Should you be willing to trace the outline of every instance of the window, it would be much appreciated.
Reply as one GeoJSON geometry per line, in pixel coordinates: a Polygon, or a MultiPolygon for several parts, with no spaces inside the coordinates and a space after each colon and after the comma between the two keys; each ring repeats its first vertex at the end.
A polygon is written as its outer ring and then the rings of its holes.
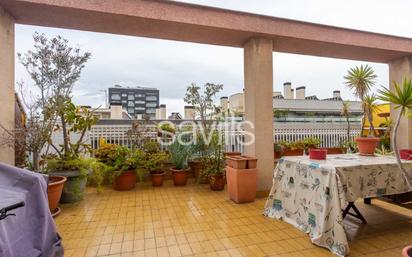
{"type": "Polygon", "coordinates": [[[144,112],[145,108],[143,107],[135,107],[135,110],[143,110],[144,112]]]}
{"type": "Polygon", "coordinates": [[[121,100],[121,98],[119,94],[112,94],[111,97],[112,100],[121,100]]]}
{"type": "Polygon", "coordinates": [[[128,101],[128,106],[130,107],[134,107],[134,102],[132,101],[128,101]]]}
{"type": "Polygon", "coordinates": [[[142,94],[135,94],[135,97],[144,97],[144,95],[142,94]]]}
{"type": "Polygon", "coordinates": [[[136,99],[135,104],[145,104],[145,101],[137,100],[136,99]]]}
{"type": "Polygon", "coordinates": [[[128,109],[128,113],[134,114],[135,110],[132,108],[128,108],[127,111],[128,109]]]}
{"type": "Polygon", "coordinates": [[[157,107],[157,103],[155,102],[148,102],[147,104],[146,102],[146,107],[157,107]]]}
{"type": "Polygon", "coordinates": [[[156,109],[150,108],[149,107],[146,111],[146,113],[155,113],[156,111],[156,109]]]}
{"type": "Polygon", "coordinates": [[[134,100],[134,98],[135,100],[134,95],[128,95],[128,100],[134,100]]]}
{"type": "Polygon", "coordinates": [[[148,101],[157,101],[157,96],[147,96],[146,99],[148,101]]]}
{"type": "Polygon", "coordinates": [[[127,94],[126,93],[122,93],[122,97],[127,97],[127,94]]]}
{"type": "Polygon", "coordinates": [[[127,103],[127,100],[122,100],[122,103],[125,104],[127,103]]]}

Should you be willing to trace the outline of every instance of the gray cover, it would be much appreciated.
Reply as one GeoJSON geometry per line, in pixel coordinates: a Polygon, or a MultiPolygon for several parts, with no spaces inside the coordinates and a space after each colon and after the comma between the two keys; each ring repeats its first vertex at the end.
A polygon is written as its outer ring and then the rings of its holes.
{"type": "Polygon", "coordinates": [[[63,247],[61,243],[61,239],[56,230],[56,227],[48,207],[47,190],[47,176],[35,173],[4,164],[0,162],[0,209],[24,200],[26,206],[9,212],[17,214],[14,216],[10,216],[0,221],[0,257],[59,257],[64,255],[63,247]]]}

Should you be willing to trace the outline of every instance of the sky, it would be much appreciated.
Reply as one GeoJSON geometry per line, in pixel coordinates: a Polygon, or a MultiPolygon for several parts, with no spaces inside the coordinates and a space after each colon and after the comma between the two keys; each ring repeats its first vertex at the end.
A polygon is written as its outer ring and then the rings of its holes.
{"type": "MultiPolygon", "coordinates": [[[[16,25],[16,53],[23,53],[32,48],[33,43],[32,36],[36,31],[45,34],[49,37],[60,35],[68,39],[72,45],[92,53],[92,58],[88,61],[80,79],[75,86],[73,99],[76,104],[98,106],[105,106],[105,90],[116,83],[125,86],[140,86],[155,87],[160,90],[160,104],[167,104],[167,112],[183,112],[185,89],[193,82],[199,85],[209,82],[223,84],[225,89],[218,96],[228,96],[243,90],[243,49],[165,40],[98,33],[23,25],[16,25]]],[[[375,32],[412,38],[410,11],[412,7],[412,0],[362,0],[253,0],[183,0],[186,2],[248,12],[355,29],[375,32]]],[[[341,90],[342,97],[346,100],[354,100],[352,93],[345,87],[343,77],[349,68],[362,64],[370,64],[378,76],[376,89],[380,86],[388,86],[388,66],[384,64],[361,62],[337,59],[278,53],[274,52],[274,91],[283,91],[283,82],[290,81],[293,87],[306,86],[306,95],[316,95],[320,98],[332,97],[332,90],[341,90]]],[[[23,81],[30,86],[31,82],[23,66],[16,60],[16,81],[23,81]]]]}

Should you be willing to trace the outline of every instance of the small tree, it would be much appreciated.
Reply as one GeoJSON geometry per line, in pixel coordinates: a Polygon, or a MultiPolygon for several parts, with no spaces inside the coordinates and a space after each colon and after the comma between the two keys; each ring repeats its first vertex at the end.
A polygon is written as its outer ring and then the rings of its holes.
{"type": "Polygon", "coordinates": [[[349,146],[350,140],[350,103],[346,101],[342,101],[342,107],[341,114],[344,118],[345,117],[347,124],[347,142],[349,146]]]}
{"type": "Polygon", "coordinates": [[[394,125],[391,143],[395,154],[398,165],[408,186],[411,187],[412,181],[410,176],[404,167],[401,161],[397,144],[397,138],[399,125],[402,117],[408,112],[412,110],[412,83],[410,79],[405,78],[403,81],[402,87],[395,82],[394,82],[394,92],[386,88],[382,88],[381,90],[378,90],[380,100],[391,103],[398,112],[394,125]]]}
{"type": "Polygon", "coordinates": [[[380,110],[377,104],[376,103],[377,98],[375,94],[369,94],[365,96],[362,103],[364,107],[365,112],[365,116],[367,117],[369,124],[370,128],[369,129],[368,135],[371,136],[371,135],[376,136],[376,131],[373,122],[373,114],[380,110]]]}
{"type": "Polygon", "coordinates": [[[193,83],[187,88],[184,100],[187,104],[194,106],[199,116],[203,126],[207,131],[208,127],[208,123],[207,120],[211,119],[214,110],[215,112],[214,100],[217,94],[223,89],[223,85],[221,84],[206,83],[203,88],[204,88],[203,93],[200,92],[201,88],[194,83],[193,83]]]}
{"type": "MultiPolygon", "coordinates": [[[[366,66],[361,65],[360,67],[351,68],[348,72],[348,74],[344,77],[345,83],[350,89],[354,91],[354,95],[362,101],[363,111],[363,117],[361,131],[363,132],[365,125],[365,119],[368,118],[369,122],[371,124],[373,123],[369,119],[370,117],[366,117],[367,112],[367,108],[364,102],[365,98],[368,94],[373,86],[376,84],[376,80],[377,76],[369,65],[364,65],[366,66]]],[[[371,130],[370,132],[369,134],[371,134],[371,130]]]]}

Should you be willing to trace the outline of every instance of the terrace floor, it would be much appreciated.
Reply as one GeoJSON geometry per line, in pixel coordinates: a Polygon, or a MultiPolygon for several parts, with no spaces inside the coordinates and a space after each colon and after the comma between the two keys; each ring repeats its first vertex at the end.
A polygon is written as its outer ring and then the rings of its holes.
{"type": "MultiPolygon", "coordinates": [[[[98,256],[157,256],[161,257],[174,256],[326,256],[335,256],[325,249],[313,245],[308,236],[287,223],[267,218],[261,215],[266,199],[257,199],[254,203],[238,205],[229,200],[226,192],[212,192],[207,185],[197,185],[190,183],[185,187],[174,187],[171,181],[167,181],[162,188],[154,188],[148,183],[138,184],[136,190],[124,192],[113,191],[109,186],[99,195],[94,188],[88,188],[85,200],[78,204],[62,205],[63,212],[55,219],[62,238],[67,257],[98,256]]],[[[369,222],[366,226],[350,217],[345,219],[351,250],[350,256],[400,256],[403,247],[412,243],[412,210],[374,199],[372,206],[367,206],[360,202],[357,204],[369,222]]]]}

